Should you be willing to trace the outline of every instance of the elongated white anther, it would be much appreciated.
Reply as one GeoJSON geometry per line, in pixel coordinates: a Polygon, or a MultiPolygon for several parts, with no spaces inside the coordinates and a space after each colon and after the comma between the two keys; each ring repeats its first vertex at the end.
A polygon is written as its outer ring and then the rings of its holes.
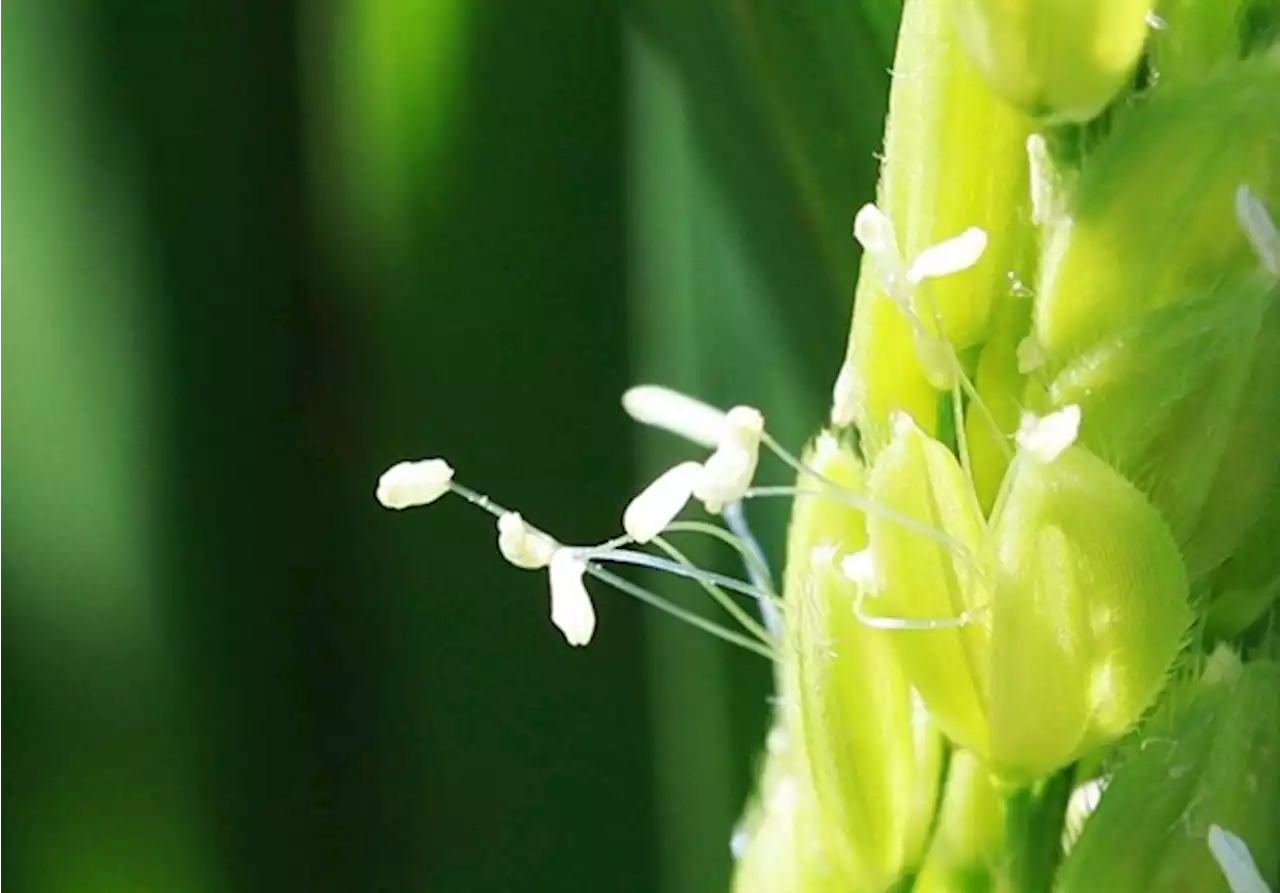
{"type": "Polygon", "coordinates": [[[1039,226],[1049,220],[1052,195],[1051,164],[1047,142],[1041,134],[1031,134],[1026,141],[1026,147],[1029,169],[1030,193],[1033,224],[1039,226]]]}
{"type": "Polygon", "coordinates": [[[1087,821],[1099,805],[1108,783],[1106,777],[1099,777],[1080,784],[1072,792],[1068,801],[1062,836],[1064,847],[1069,849],[1080,836],[1087,821]]]}
{"type": "Polygon", "coordinates": [[[506,512],[499,517],[497,522],[499,551],[508,562],[522,569],[536,570],[548,567],[557,548],[557,544],[547,536],[531,529],[517,512],[506,512]]]}
{"type": "Polygon", "coordinates": [[[376,492],[377,499],[384,507],[397,510],[432,503],[448,492],[454,473],[453,469],[444,459],[434,458],[425,460],[400,462],[390,468],[380,476],[376,492]]]}
{"type": "Polygon", "coordinates": [[[1208,846],[1224,875],[1232,893],[1271,893],[1270,889],[1257,866],[1246,843],[1237,835],[1215,824],[1211,824],[1207,836],[1208,846]]]}
{"type": "Polygon", "coordinates": [[[978,227],[970,227],[960,234],[924,249],[912,262],[906,273],[906,279],[913,286],[929,278],[938,278],[961,272],[974,266],[980,259],[986,248],[987,236],[986,231],[978,227]]]}
{"type": "Polygon", "coordinates": [[[836,427],[846,427],[854,423],[856,414],[857,381],[854,367],[850,361],[846,360],[841,367],[833,387],[831,413],[830,417],[832,425],[836,427]]]}
{"type": "Polygon", "coordinates": [[[640,423],[668,431],[694,443],[713,449],[719,444],[726,422],[726,413],[715,407],[666,387],[651,385],[640,385],[629,389],[622,396],[623,408],[632,419],[640,423]]]}
{"type": "Polygon", "coordinates": [[[583,580],[587,565],[570,550],[562,548],[557,550],[550,560],[549,573],[552,622],[562,633],[569,644],[575,646],[583,646],[589,643],[594,633],[596,618],[593,605],[583,580]]]}
{"type": "Polygon", "coordinates": [[[753,407],[735,406],[726,416],[725,431],[715,451],[704,463],[702,472],[695,484],[693,494],[703,503],[709,513],[719,514],[727,504],[741,500],[751,485],[758,463],[759,447],[764,429],[763,415],[753,407]]]}
{"type": "Polygon", "coordinates": [[[1081,408],[1074,404],[1040,418],[1028,413],[1024,414],[1015,437],[1018,446],[1044,462],[1051,462],[1076,441],[1078,436],[1081,419],[1081,408]]]}
{"type": "Polygon", "coordinates": [[[1236,191],[1236,214],[1238,222],[1255,252],[1266,269],[1275,276],[1280,276],[1280,232],[1271,219],[1264,204],[1254,195],[1247,185],[1241,184],[1236,191]]]}
{"type": "Polygon", "coordinates": [[[623,514],[623,530],[639,544],[648,543],[670,525],[689,501],[703,473],[703,467],[701,463],[691,461],[678,464],[664,472],[630,502],[623,514]]]}

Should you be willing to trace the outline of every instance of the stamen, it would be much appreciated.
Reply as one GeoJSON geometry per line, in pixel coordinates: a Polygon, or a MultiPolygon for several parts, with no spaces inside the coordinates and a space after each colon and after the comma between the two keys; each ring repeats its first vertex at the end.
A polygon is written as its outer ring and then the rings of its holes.
{"type": "Polygon", "coordinates": [[[1099,805],[1108,785],[1106,777],[1098,777],[1077,785],[1069,796],[1062,836],[1063,845],[1069,849],[1079,838],[1087,821],[1099,805]]]}
{"type": "MultiPolygon", "coordinates": [[[[979,227],[971,227],[959,235],[922,250],[904,274],[893,233],[892,224],[875,205],[866,205],[855,219],[854,235],[880,268],[882,292],[897,306],[913,329],[916,352],[928,379],[938,390],[952,387],[957,377],[967,379],[954,348],[942,335],[942,321],[935,308],[934,330],[930,331],[913,306],[912,289],[928,278],[937,278],[968,269],[978,262],[987,245],[987,233],[979,227]]],[[[975,392],[970,383],[968,390],[975,392]]]]}
{"type": "Polygon", "coordinates": [[[774,578],[763,550],[747,524],[742,504],[738,502],[727,507],[724,516],[729,530],[702,522],[676,522],[668,528],[668,532],[694,532],[703,534],[719,540],[734,549],[742,560],[748,576],[757,589],[769,595],[771,599],[779,600],[774,578]]]}
{"type": "Polygon", "coordinates": [[[668,431],[709,449],[715,449],[721,440],[726,422],[726,414],[715,407],[666,387],[651,385],[640,385],[628,389],[622,396],[623,408],[632,419],[640,423],[668,431]]]}
{"type": "Polygon", "coordinates": [[[782,603],[776,594],[771,572],[762,549],[750,529],[741,501],[726,506],[723,517],[729,530],[729,534],[711,525],[690,525],[705,527],[707,532],[734,547],[742,557],[748,576],[757,589],[767,593],[769,597],[759,601],[759,608],[765,628],[776,641],[783,635],[782,616],[782,603]]]}
{"type": "Polygon", "coordinates": [[[727,413],[725,431],[715,451],[702,466],[702,472],[695,483],[693,495],[703,502],[708,513],[719,514],[727,504],[739,501],[752,482],[758,462],[759,444],[764,431],[764,419],[757,409],[738,405],[727,413]]]}
{"type": "Polygon", "coordinates": [[[508,562],[522,569],[537,570],[548,567],[551,562],[558,547],[554,540],[541,533],[531,529],[517,512],[508,512],[499,516],[497,524],[499,551],[508,562]]]}
{"type": "Polygon", "coordinates": [[[843,558],[840,564],[841,574],[867,592],[874,592],[876,588],[874,556],[870,548],[866,548],[843,558]]]}
{"type": "Polygon", "coordinates": [[[855,217],[853,228],[853,236],[863,248],[866,253],[873,256],[897,259],[898,250],[892,222],[876,205],[869,203],[860,208],[855,217]]]}
{"type": "Polygon", "coordinates": [[[449,490],[469,503],[498,518],[510,511],[483,494],[456,482],[450,482],[449,490]]]}
{"type": "Polygon", "coordinates": [[[755,599],[767,599],[768,595],[750,583],[711,571],[704,570],[691,563],[686,563],[635,550],[618,549],[606,551],[591,550],[579,553],[579,557],[588,557],[591,562],[623,564],[672,574],[679,577],[730,590],[755,599]]]}
{"type": "Polygon", "coordinates": [[[606,570],[588,561],[587,573],[644,603],[665,612],[723,640],[773,660],[778,660],[777,655],[771,647],[746,636],[727,629],[693,612],[682,608],[616,574],[606,570]]]}
{"type": "Polygon", "coordinates": [[[1024,413],[1016,438],[1019,447],[1043,462],[1052,462],[1077,439],[1081,420],[1080,406],[1074,404],[1040,418],[1028,413],[1024,413]]]}
{"type": "Polygon", "coordinates": [[[448,491],[455,471],[444,459],[435,458],[425,460],[399,462],[380,476],[376,492],[377,499],[385,507],[398,510],[433,503],[448,491]]]}
{"type": "MultiPolygon", "coordinates": [[[[763,642],[772,645],[773,641],[763,626],[759,623],[729,596],[714,582],[710,582],[711,573],[698,568],[681,552],[663,538],[658,536],[653,543],[690,571],[690,576],[728,613],[745,629],[763,642]]],[[[757,598],[765,597],[763,593],[752,590],[751,594],[757,598]]],[[[735,580],[734,587],[745,585],[735,580]]]]}
{"type": "Polygon", "coordinates": [[[699,533],[719,540],[734,549],[742,560],[753,590],[752,596],[757,598],[762,622],[772,641],[782,636],[782,616],[786,607],[784,601],[778,594],[762,550],[747,526],[742,504],[736,501],[725,508],[724,517],[729,530],[703,522],[676,522],[668,528],[667,533],[699,533]]]}
{"type": "Polygon", "coordinates": [[[1047,143],[1042,134],[1033,134],[1027,137],[1026,146],[1029,170],[1032,225],[1040,226],[1047,222],[1051,217],[1052,187],[1051,172],[1052,168],[1047,143]]]}
{"type": "MultiPolygon", "coordinates": [[[[516,566],[529,569],[548,568],[551,599],[551,620],[572,646],[587,645],[594,633],[597,617],[582,578],[589,574],[621,591],[721,639],[777,661],[769,635],[722,590],[733,590],[760,600],[763,605],[776,598],[770,590],[697,568],[667,544],[677,561],[622,549],[637,540],[625,534],[591,547],[569,547],[558,544],[552,537],[524,521],[522,517],[481,493],[452,480],[453,470],[441,459],[411,463],[401,463],[382,476],[377,498],[389,507],[428,504],[449,491],[498,519],[498,548],[506,559],[516,566]],[[730,604],[747,621],[745,625],[764,640],[758,641],[728,629],[669,602],[654,593],[598,566],[596,559],[646,566],[696,581],[730,604]]],[[[690,529],[704,527],[732,545],[742,546],[720,528],[690,523],[690,529]]]]}
{"type": "Polygon", "coordinates": [[[970,227],[961,234],[926,248],[915,257],[906,273],[907,282],[914,286],[929,278],[940,278],[967,270],[977,264],[985,250],[988,241],[986,231],[978,227],[970,227]]]}
{"type": "MultiPolygon", "coordinates": [[[[754,587],[774,599],[779,599],[770,570],[762,551],[748,529],[741,527],[746,537],[738,533],[734,523],[730,522],[731,529],[727,530],[708,523],[692,521],[678,521],[669,526],[666,532],[671,533],[687,532],[703,534],[719,540],[734,549],[742,559],[754,587]]],[[[743,517],[741,503],[735,503],[726,508],[725,516],[727,521],[730,515],[739,520],[743,517]]]]}
{"type": "Polygon", "coordinates": [[[1216,824],[1211,824],[1208,831],[1207,840],[1210,851],[1226,879],[1232,893],[1269,893],[1269,888],[1250,852],[1248,846],[1240,837],[1216,824]]]}
{"type": "Polygon", "coordinates": [[[703,464],[695,462],[684,462],[664,472],[629,503],[623,514],[623,529],[639,544],[646,544],[668,527],[688,503],[704,472],[703,464]]]}
{"type": "Polygon", "coordinates": [[[549,563],[549,570],[552,622],[562,633],[569,644],[575,646],[585,646],[591,640],[596,624],[596,618],[592,602],[583,582],[583,576],[587,569],[587,564],[575,555],[572,549],[561,548],[556,550],[549,563]]]}

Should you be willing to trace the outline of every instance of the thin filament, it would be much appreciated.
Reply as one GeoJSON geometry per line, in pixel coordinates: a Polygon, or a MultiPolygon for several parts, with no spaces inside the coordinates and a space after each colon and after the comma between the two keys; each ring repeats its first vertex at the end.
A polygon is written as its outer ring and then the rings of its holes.
{"type": "Polygon", "coordinates": [[[593,577],[644,603],[684,621],[720,639],[775,661],[779,658],[771,647],[739,633],[732,631],[674,604],[618,575],[604,569],[594,562],[588,562],[586,572],[593,577]]]}
{"type": "Polygon", "coordinates": [[[644,552],[622,549],[599,551],[593,549],[586,553],[579,553],[579,558],[601,562],[631,565],[668,573],[684,578],[736,592],[758,600],[768,596],[750,583],[659,556],[644,552]]]}
{"type": "Polygon", "coordinates": [[[761,624],[728,595],[720,586],[710,582],[700,575],[709,573],[698,570],[686,556],[662,537],[658,536],[653,539],[653,543],[682,565],[697,573],[692,577],[711,597],[745,629],[764,643],[772,645],[773,640],[761,624]]]}
{"type": "MultiPolygon", "coordinates": [[[[741,500],[728,504],[722,514],[726,524],[733,536],[723,539],[740,550],[748,576],[757,587],[769,593],[770,598],[759,601],[761,617],[766,629],[777,641],[782,635],[781,600],[776,596],[772,576],[762,549],[750,530],[743,505],[741,500]]],[[[715,536],[722,536],[723,532],[712,525],[706,525],[715,536]]]]}
{"type": "Polygon", "coordinates": [[[977,566],[969,549],[963,542],[916,519],[856,494],[795,457],[766,433],[762,439],[766,446],[796,471],[814,479],[823,485],[823,490],[812,490],[791,486],[768,486],[751,488],[747,492],[746,497],[816,496],[854,508],[868,515],[875,515],[919,534],[955,552],[960,557],[977,566]]]}
{"type": "Polygon", "coordinates": [[[700,533],[717,539],[734,549],[741,557],[753,584],[758,590],[773,598],[778,598],[771,574],[760,548],[742,521],[741,502],[735,502],[726,507],[723,516],[732,529],[728,531],[709,523],[697,521],[675,521],[666,528],[667,533],[679,532],[700,533]]]}
{"type": "MultiPolygon", "coordinates": [[[[659,557],[621,549],[635,541],[629,536],[622,535],[595,546],[573,549],[586,564],[586,572],[591,576],[646,604],[684,621],[720,639],[776,661],[778,657],[770,645],[772,641],[761,627],[721,590],[716,589],[720,596],[745,616],[752,631],[762,635],[763,641],[758,641],[724,627],[676,605],[652,592],[600,567],[598,560],[609,560],[646,566],[696,580],[705,587],[709,585],[700,576],[705,575],[715,578],[716,585],[732,588],[754,597],[767,599],[769,595],[745,583],[698,569],[684,559],[684,564],[666,561],[659,557]]],[[[483,494],[460,483],[450,481],[449,488],[454,494],[496,518],[500,518],[510,510],[483,494]]],[[[545,536],[554,543],[555,539],[532,525],[526,525],[532,533],[545,536]]]]}
{"type": "Polygon", "coordinates": [[[892,631],[909,630],[928,630],[961,628],[970,624],[978,613],[987,609],[985,604],[963,612],[956,617],[942,618],[916,618],[884,617],[866,614],[862,607],[868,593],[860,591],[855,599],[854,610],[856,618],[865,625],[873,628],[892,631]]]}

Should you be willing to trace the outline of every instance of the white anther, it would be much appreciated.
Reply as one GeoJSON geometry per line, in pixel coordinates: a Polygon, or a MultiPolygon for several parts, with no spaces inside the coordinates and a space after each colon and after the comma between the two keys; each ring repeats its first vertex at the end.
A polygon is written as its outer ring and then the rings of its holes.
{"type": "Polygon", "coordinates": [[[744,406],[736,406],[727,413],[725,431],[715,451],[706,461],[693,489],[693,495],[703,502],[708,513],[719,514],[725,506],[743,499],[752,482],[758,462],[759,446],[764,428],[764,418],[758,410],[744,406]]]}
{"type": "Polygon", "coordinates": [[[939,278],[967,270],[977,264],[986,248],[987,236],[986,231],[978,227],[970,227],[959,235],[924,249],[913,260],[906,274],[906,279],[913,286],[929,278],[939,278]]]}
{"type": "Polygon", "coordinates": [[[570,550],[562,548],[556,551],[550,560],[549,571],[552,622],[562,633],[570,645],[581,646],[588,644],[594,633],[596,618],[592,602],[583,580],[587,565],[570,550]]]}
{"type": "Polygon", "coordinates": [[[721,439],[717,446],[723,445],[727,440],[746,448],[758,448],[764,428],[764,419],[760,411],[752,407],[739,405],[732,408],[726,415],[725,429],[721,439]]]}
{"type": "Polygon", "coordinates": [[[640,423],[665,430],[709,449],[714,449],[720,441],[726,422],[726,415],[722,410],[668,388],[654,385],[641,385],[629,389],[622,396],[623,408],[632,419],[640,423]]]}
{"type": "Polygon", "coordinates": [[[1023,414],[1019,428],[1015,436],[1018,446],[1044,462],[1052,462],[1077,439],[1081,420],[1080,406],[1074,404],[1040,418],[1028,413],[1023,414]]]}
{"type": "Polygon", "coordinates": [[[424,460],[399,462],[380,476],[376,492],[377,499],[386,508],[399,509],[430,504],[448,492],[454,473],[453,468],[443,459],[436,458],[424,460]]]}
{"type": "Polygon", "coordinates": [[[499,551],[507,561],[519,568],[534,570],[545,568],[549,565],[557,548],[556,543],[546,536],[531,529],[517,512],[507,512],[499,517],[497,522],[499,551]]]}
{"type": "Polygon", "coordinates": [[[1046,139],[1040,134],[1031,134],[1026,141],[1026,147],[1029,169],[1030,194],[1033,225],[1042,225],[1049,219],[1052,196],[1051,164],[1046,139]]]}
{"type": "Polygon", "coordinates": [[[884,213],[874,204],[866,204],[858,211],[854,221],[853,232],[855,238],[867,254],[877,257],[892,259],[895,264],[898,258],[898,251],[892,223],[884,213]]]}
{"type": "Polygon", "coordinates": [[[840,567],[842,574],[849,580],[868,593],[875,590],[875,565],[872,550],[867,548],[847,556],[841,560],[840,567]]]}
{"type": "Polygon", "coordinates": [[[742,499],[751,485],[757,461],[757,455],[745,449],[732,445],[720,447],[707,461],[694,490],[694,495],[702,502],[709,513],[716,514],[722,512],[725,506],[742,499]]]}
{"type": "Polygon", "coordinates": [[[684,462],[669,469],[657,478],[629,503],[623,514],[623,530],[639,544],[647,543],[669,526],[692,497],[693,492],[703,473],[703,464],[695,462],[684,462]]]}
{"type": "Polygon", "coordinates": [[[1248,240],[1265,268],[1273,275],[1280,276],[1280,232],[1271,219],[1265,206],[1252,192],[1247,185],[1241,184],[1236,191],[1236,213],[1237,219],[1248,240]]]}
{"type": "Polygon", "coordinates": [[[1232,893],[1270,893],[1270,889],[1257,866],[1246,843],[1238,836],[1215,824],[1211,824],[1208,832],[1207,841],[1212,854],[1217,862],[1225,877],[1232,893]]]}
{"type": "Polygon", "coordinates": [[[831,414],[831,425],[838,427],[847,427],[855,422],[856,410],[856,374],[851,361],[847,359],[841,366],[833,388],[831,414]]]}

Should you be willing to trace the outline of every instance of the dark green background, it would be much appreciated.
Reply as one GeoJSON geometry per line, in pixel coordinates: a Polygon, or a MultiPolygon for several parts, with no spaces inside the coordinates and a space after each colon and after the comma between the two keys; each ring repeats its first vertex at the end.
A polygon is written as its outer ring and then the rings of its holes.
{"type": "MultiPolygon", "coordinates": [[[[491,520],[456,501],[397,515],[372,500],[375,477],[396,459],[446,455],[460,476],[572,543],[608,536],[639,477],[678,454],[670,439],[637,440],[616,401],[632,380],[655,377],[719,401],[761,404],[779,435],[797,447],[819,421],[843,343],[855,263],[847,220],[871,193],[895,8],[797,4],[781,9],[737,3],[473,3],[424,0],[311,3],[4,0],[6,243],[3,264],[5,448],[4,885],[9,891],[719,889],[729,872],[728,841],[766,720],[767,665],[598,591],[599,633],[589,649],[568,649],[548,620],[544,576],[511,569],[495,553],[491,520]]],[[[777,544],[781,510],[761,515],[764,534],[777,544]]]]}

